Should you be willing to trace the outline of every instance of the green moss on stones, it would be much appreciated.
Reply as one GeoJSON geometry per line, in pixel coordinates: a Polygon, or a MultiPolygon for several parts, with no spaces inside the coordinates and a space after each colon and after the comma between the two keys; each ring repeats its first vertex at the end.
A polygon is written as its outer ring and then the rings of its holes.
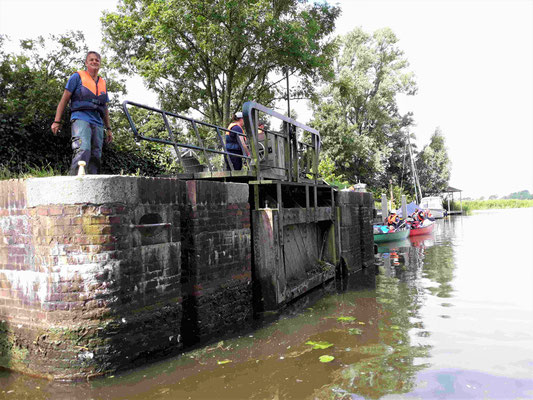
{"type": "Polygon", "coordinates": [[[9,329],[7,323],[4,321],[0,321],[0,366],[6,368],[10,368],[14,365],[21,365],[26,366],[30,363],[29,350],[25,347],[18,344],[14,335],[9,329]]]}

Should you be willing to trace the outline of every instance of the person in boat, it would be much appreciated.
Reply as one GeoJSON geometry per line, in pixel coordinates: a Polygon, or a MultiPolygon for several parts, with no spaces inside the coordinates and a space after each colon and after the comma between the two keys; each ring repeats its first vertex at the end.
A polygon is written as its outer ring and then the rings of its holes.
{"type": "Polygon", "coordinates": [[[411,214],[412,221],[411,223],[411,227],[417,229],[415,228],[419,228],[422,225],[424,220],[426,219],[426,215],[424,211],[417,208],[413,214],[411,214]]]}
{"type": "Polygon", "coordinates": [[[396,229],[400,226],[400,221],[401,223],[400,217],[395,213],[390,213],[387,219],[387,225],[396,229]]]}
{"type": "MultiPolygon", "coordinates": [[[[246,154],[248,157],[250,153],[246,144],[241,138],[244,133],[243,129],[244,121],[242,112],[237,112],[232,116],[232,121],[228,127],[228,131],[226,133],[226,151],[230,153],[241,155],[246,154]]],[[[243,158],[233,156],[229,156],[231,162],[234,170],[242,170],[243,158]]],[[[231,169],[227,161],[226,162],[228,169],[231,169]]]]}
{"type": "Polygon", "coordinates": [[[109,143],[113,140],[107,104],[109,100],[105,80],[98,75],[101,61],[101,55],[94,51],[88,51],[85,60],[85,70],[80,70],[71,75],[67,82],[65,89],[56,110],[54,121],[51,126],[52,133],[56,136],[61,127],[61,119],[67,104],[71,102],[71,130],[73,157],[70,169],[70,175],[76,175],[78,171],[78,165],[79,161],[86,162],[88,174],[98,174],[100,168],[103,142],[109,143]]]}

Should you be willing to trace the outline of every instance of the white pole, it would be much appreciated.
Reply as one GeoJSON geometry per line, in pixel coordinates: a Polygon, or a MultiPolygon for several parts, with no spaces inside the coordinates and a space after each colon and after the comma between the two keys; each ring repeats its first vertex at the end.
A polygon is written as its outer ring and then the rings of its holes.
{"type": "Polygon", "coordinates": [[[406,196],[404,195],[402,195],[401,199],[402,215],[403,219],[406,219],[407,217],[407,211],[406,196]]]}
{"type": "Polygon", "coordinates": [[[417,200],[417,202],[419,205],[422,198],[422,193],[418,179],[418,177],[414,162],[410,141],[410,137],[408,133],[407,135],[409,146],[409,151],[411,162],[412,167],[414,184],[415,188],[415,196],[417,200]],[[420,197],[418,197],[418,193],[420,194],[420,197]],[[418,192],[417,191],[418,188],[418,192]]]}
{"type": "Polygon", "coordinates": [[[387,197],[385,194],[382,194],[381,205],[382,203],[382,218],[383,222],[385,222],[388,216],[388,212],[387,197]]]}

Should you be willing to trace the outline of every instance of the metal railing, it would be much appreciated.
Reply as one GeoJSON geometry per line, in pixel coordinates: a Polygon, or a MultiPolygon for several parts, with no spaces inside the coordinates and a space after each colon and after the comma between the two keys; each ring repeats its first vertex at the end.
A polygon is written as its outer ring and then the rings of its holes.
{"type": "Polygon", "coordinates": [[[250,149],[250,155],[246,154],[241,143],[239,143],[243,154],[237,154],[226,151],[225,140],[228,129],[188,117],[130,101],[124,101],[122,106],[137,142],[143,140],[155,143],[172,146],[181,165],[187,169],[187,157],[196,159],[198,168],[212,172],[235,171],[230,157],[238,157],[243,159],[243,167],[245,174],[256,179],[274,179],[291,182],[318,181],[318,168],[320,148],[320,136],[318,131],[255,102],[246,102],[243,107],[245,134],[238,134],[250,149]],[[258,121],[267,117],[273,126],[276,121],[280,124],[279,130],[272,128],[259,130],[258,121]],[[134,122],[135,116],[129,111],[130,106],[146,111],[137,118],[143,119],[140,124],[134,122]],[[154,123],[153,114],[161,115],[162,121],[154,123]]]}
{"type": "Polygon", "coordinates": [[[257,178],[261,179],[266,169],[273,169],[281,172],[284,181],[296,182],[311,180],[318,181],[318,168],[320,148],[320,136],[318,131],[310,127],[255,102],[247,102],[242,106],[246,132],[250,132],[252,158],[257,161],[255,165],[257,178]],[[281,122],[281,129],[277,131],[264,129],[264,140],[259,140],[258,122],[265,115],[281,122]],[[266,155],[262,160],[259,153],[261,146],[266,155]]]}

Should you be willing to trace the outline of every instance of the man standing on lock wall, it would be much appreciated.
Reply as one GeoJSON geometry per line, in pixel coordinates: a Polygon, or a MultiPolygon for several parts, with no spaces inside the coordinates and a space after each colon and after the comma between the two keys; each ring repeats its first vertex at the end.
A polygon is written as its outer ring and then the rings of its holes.
{"type": "Polygon", "coordinates": [[[101,61],[100,54],[91,50],[87,55],[85,61],[86,70],[77,71],[69,79],[57,108],[54,121],[50,128],[55,136],[60,129],[62,116],[67,104],[71,101],[71,127],[73,158],[70,170],[71,175],[77,175],[79,161],[84,161],[88,166],[87,170],[89,174],[98,174],[100,167],[105,128],[105,139],[107,144],[112,141],[112,134],[107,104],[109,100],[105,80],[98,75],[101,61]]]}

